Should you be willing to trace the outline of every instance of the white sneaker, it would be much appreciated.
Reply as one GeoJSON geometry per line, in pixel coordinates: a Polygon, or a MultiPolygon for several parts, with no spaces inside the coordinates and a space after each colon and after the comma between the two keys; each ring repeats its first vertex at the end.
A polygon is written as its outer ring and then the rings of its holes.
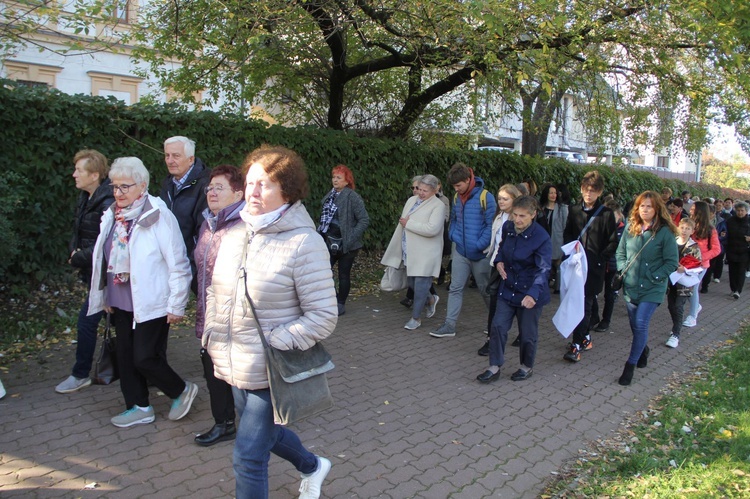
{"type": "Polygon", "coordinates": [[[684,320],[682,325],[685,327],[695,327],[697,323],[696,318],[692,316],[687,316],[684,320]]]}
{"type": "Polygon", "coordinates": [[[92,380],[88,377],[80,379],[75,377],[72,375],[66,379],[56,386],[55,391],[62,394],[71,393],[79,390],[86,387],[90,386],[92,384],[92,380]]]}
{"type": "Polygon", "coordinates": [[[316,456],[319,464],[317,470],[311,474],[307,475],[301,475],[302,481],[299,490],[300,492],[299,499],[319,499],[321,492],[321,487],[323,482],[331,468],[331,462],[324,457],[316,456]]]}
{"type": "Polygon", "coordinates": [[[702,309],[703,308],[701,304],[699,304],[695,315],[696,321],[697,319],[697,318],[702,309]]]}
{"type": "Polygon", "coordinates": [[[750,271],[746,271],[745,273],[745,277],[748,278],[750,278],[750,271]]]}
{"type": "Polygon", "coordinates": [[[1,379],[0,382],[0,399],[3,399],[6,395],[6,391],[3,385],[1,379]]]}
{"type": "Polygon", "coordinates": [[[429,305],[428,306],[426,313],[426,318],[431,318],[435,315],[436,311],[436,307],[440,299],[438,295],[432,295],[434,300],[433,301],[432,305],[427,304],[429,305]]]}
{"type": "Polygon", "coordinates": [[[408,330],[414,330],[421,326],[421,320],[412,318],[405,324],[404,328],[408,330]]]}
{"type": "Polygon", "coordinates": [[[670,335],[669,339],[666,342],[666,346],[671,347],[669,348],[674,348],[678,347],[679,343],[679,339],[678,337],[674,335],[670,335]]]}
{"type": "Polygon", "coordinates": [[[718,284],[719,282],[720,284],[720,279],[716,278],[713,278],[712,280],[713,282],[718,284]]]}

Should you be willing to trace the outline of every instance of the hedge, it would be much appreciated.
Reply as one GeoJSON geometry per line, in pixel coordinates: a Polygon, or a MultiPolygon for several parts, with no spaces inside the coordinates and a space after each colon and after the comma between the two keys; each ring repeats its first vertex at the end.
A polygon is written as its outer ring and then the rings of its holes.
{"type": "MultiPolygon", "coordinates": [[[[72,177],[72,158],[79,149],[90,148],[99,150],[111,159],[123,156],[140,157],[151,173],[151,191],[155,192],[167,173],[163,158],[163,140],[174,135],[185,135],[197,141],[197,153],[209,166],[223,163],[240,164],[245,155],[263,143],[282,145],[298,151],[306,162],[310,177],[311,195],[306,204],[314,220],[319,216],[321,199],[330,188],[330,171],[333,166],[344,163],[354,171],[358,191],[365,201],[372,223],[365,235],[365,249],[381,249],[389,240],[403,205],[409,194],[409,181],[415,174],[432,173],[444,180],[451,165],[459,161],[471,166],[492,192],[505,182],[517,183],[529,176],[540,185],[545,181],[567,184],[575,194],[582,175],[594,165],[574,165],[563,160],[525,157],[515,154],[430,147],[411,142],[361,138],[346,133],[307,127],[288,128],[242,117],[203,111],[187,111],[174,105],[139,104],[127,106],[111,97],[107,98],[63,94],[55,90],[17,87],[9,81],[0,81],[0,148],[4,157],[4,167],[0,172],[0,243],[4,255],[0,262],[0,285],[42,280],[51,274],[67,271],[67,248],[77,193],[72,177]]],[[[607,188],[624,200],[646,189],[658,189],[667,184],[677,193],[688,186],[682,181],[661,179],[650,173],[620,168],[597,166],[606,179],[607,188]]],[[[689,190],[701,196],[718,194],[716,186],[693,185],[689,190]]],[[[452,196],[451,186],[446,186],[446,194],[452,196]]]]}

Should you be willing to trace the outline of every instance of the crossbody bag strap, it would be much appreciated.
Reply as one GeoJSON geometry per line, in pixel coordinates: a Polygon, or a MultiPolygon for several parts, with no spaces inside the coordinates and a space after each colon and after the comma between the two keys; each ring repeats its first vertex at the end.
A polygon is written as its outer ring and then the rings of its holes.
{"type": "Polygon", "coordinates": [[[601,211],[604,207],[604,206],[605,205],[601,204],[600,205],[589,220],[582,230],[577,239],[581,242],[582,238],[596,217],[601,211]]]}
{"type": "Polygon", "coordinates": [[[247,283],[247,270],[245,266],[247,255],[247,250],[250,243],[250,232],[248,229],[244,247],[243,245],[242,264],[240,269],[242,273],[243,279],[244,293],[251,309],[252,314],[257,326],[259,335],[265,350],[266,349],[270,348],[263,332],[263,330],[258,318],[257,312],[252,299],[249,294],[247,283]]]}
{"type": "Polygon", "coordinates": [[[641,253],[650,242],[655,238],[656,232],[653,232],[653,233],[650,239],[643,245],[632,259],[628,262],[626,266],[621,272],[623,276],[629,269],[641,253]]]}

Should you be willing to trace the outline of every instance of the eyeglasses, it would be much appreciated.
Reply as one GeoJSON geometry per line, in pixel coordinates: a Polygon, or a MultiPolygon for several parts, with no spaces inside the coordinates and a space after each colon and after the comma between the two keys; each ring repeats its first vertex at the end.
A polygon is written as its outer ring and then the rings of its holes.
{"type": "Polygon", "coordinates": [[[411,189],[414,190],[418,189],[418,186],[412,186],[411,189]]]}
{"type": "Polygon", "coordinates": [[[134,183],[130,184],[122,184],[120,185],[112,184],[113,193],[115,194],[119,191],[120,193],[124,195],[128,193],[130,188],[136,185],[137,185],[137,183],[134,183]]]}
{"type": "Polygon", "coordinates": [[[223,185],[219,184],[215,185],[209,185],[204,188],[204,193],[207,194],[211,192],[212,191],[216,191],[217,194],[222,192],[224,189],[223,185]]]}

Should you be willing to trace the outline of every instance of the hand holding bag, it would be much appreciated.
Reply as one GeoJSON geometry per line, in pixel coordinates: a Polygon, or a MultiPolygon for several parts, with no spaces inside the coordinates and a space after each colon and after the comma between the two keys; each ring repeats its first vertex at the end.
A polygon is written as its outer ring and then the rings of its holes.
{"type": "Polygon", "coordinates": [[[267,342],[254,305],[247,288],[247,274],[244,273],[245,295],[252,311],[265,352],[268,380],[274,414],[275,424],[286,425],[307,418],[332,407],[333,402],[325,373],[335,368],[330,355],[319,341],[309,350],[280,350],[273,347],[267,342]]]}
{"type": "Polygon", "coordinates": [[[104,335],[102,343],[94,364],[94,371],[91,377],[93,384],[107,385],[119,379],[119,373],[116,354],[116,337],[111,337],[111,317],[109,312],[106,317],[106,323],[104,335]]]}

